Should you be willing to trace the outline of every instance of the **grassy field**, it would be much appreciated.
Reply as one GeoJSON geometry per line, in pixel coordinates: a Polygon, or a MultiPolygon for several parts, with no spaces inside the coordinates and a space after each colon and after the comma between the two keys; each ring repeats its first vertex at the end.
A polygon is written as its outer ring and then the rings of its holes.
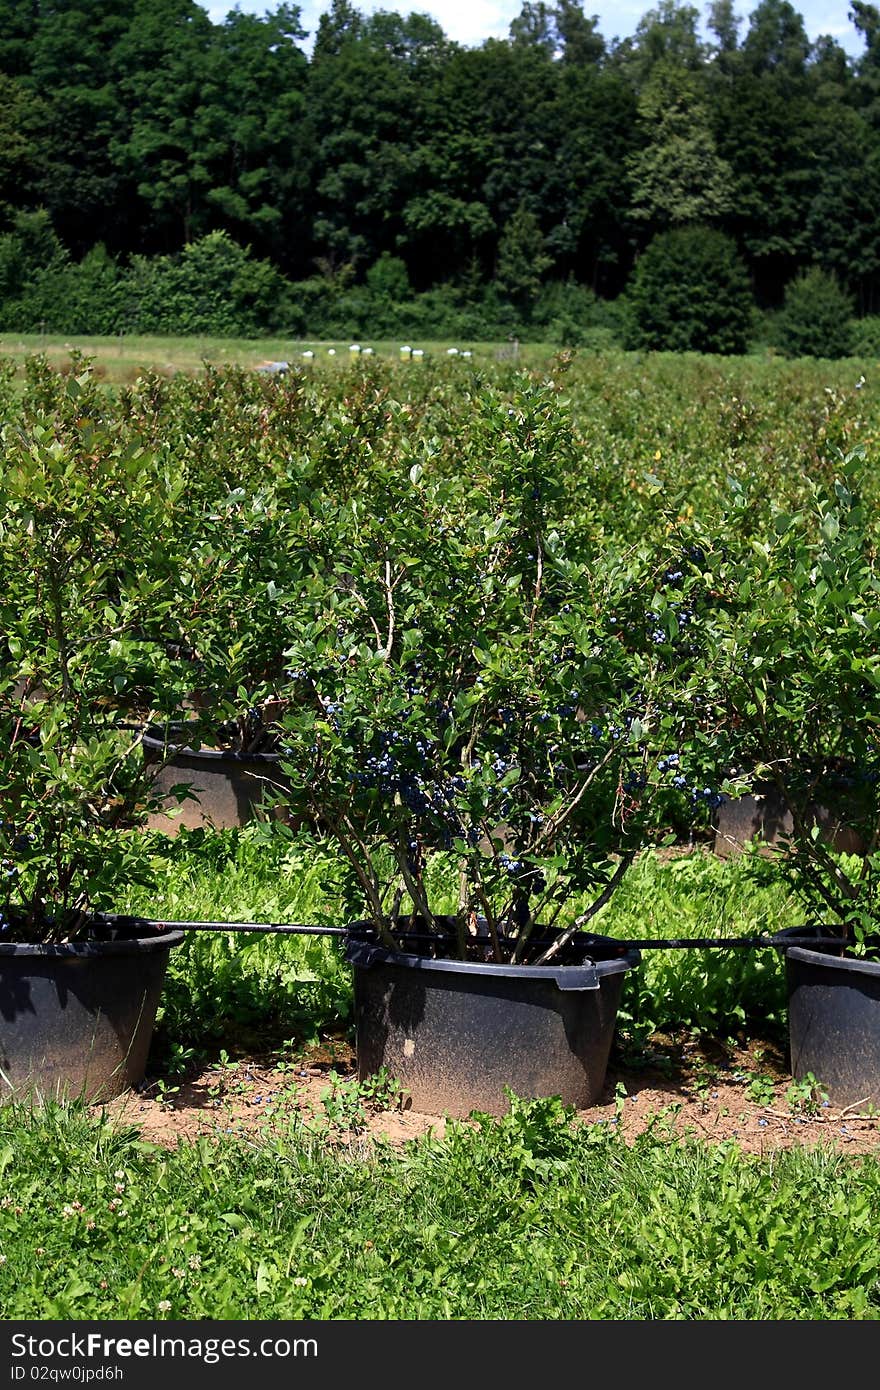
{"type": "Polygon", "coordinates": [[[380,1145],[334,1147],[325,1134],[294,1131],[257,1144],[206,1140],[165,1152],[86,1110],[4,1113],[0,1121],[0,1165],[4,1173],[0,1215],[0,1304],[4,1318],[71,1319],[684,1319],[877,1319],[880,1248],[873,1236],[880,1193],[880,1161],[866,1158],[857,1169],[837,1155],[800,1150],[769,1161],[746,1157],[735,1146],[671,1142],[660,1116],[654,1130],[629,1147],[609,1125],[574,1125],[555,1101],[516,1106],[505,1120],[452,1125],[443,1139],[418,1140],[401,1151],[380,1145]]]}
{"type": "MultiPolygon", "coordinates": [[[[207,365],[218,367],[229,365],[255,369],[272,362],[285,361],[306,371],[343,366],[355,356],[350,349],[354,341],[377,359],[413,369],[469,352],[471,366],[514,361],[530,367],[549,362],[562,350],[558,344],[514,341],[478,342],[444,340],[330,339],[180,337],[137,335],[100,336],[96,335],[0,334],[0,358],[12,361],[20,370],[26,357],[41,353],[59,370],[69,370],[74,352],[92,360],[97,377],[112,383],[131,382],[147,371],[170,377],[178,373],[197,374],[207,365]],[[404,345],[424,355],[414,358],[400,350],[404,345]]],[[[746,362],[752,367],[774,362],[780,372],[824,373],[831,381],[855,381],[861,372],[872,374],[878,366],[876,358],[854,358],[831,362],[808,359],[793,364],[761,346],[746,358],[703,358],[698,354],[577,351],[580,357],[621,364],[648,360],[668,364],[670,376],[678,376],[684,366],[684,380],[690,380],[694,363],[712,364],[726,374],[746,362]]]]}
{"type": "MultiPolygon", "coordinates": [[[[253,369],[270,362],[287,361],[304,369],[346,364],[354,354],[350,350],[352,340],[232,339],[204,337],[99,336],[68,338],[61,335],[32,334],[0,336],[0,355],[20,367],[27,356],[41,352],[59,370],[70,366],[72,350],[94,360],[94,372],[111,383],[129,382],[148,370],[164,375],[199,372],[207,363],[215,366],[232,365],[253,369]],[[314,358],[303,357],[304,352],[313,352],[314,358]]],[[[516,360],[529,364],[549,360],[558,349],[548,344],[476,343],[454,343],[450,341],[413,342],[407,345],[423,352],[425,357],[411,359],[400,351],[405,342],[364,340],[359,346],[370,349],[375,357],[414,368],[432,360],[447,360],[449,348],[472,352],[474,363],[516,360]]]]}

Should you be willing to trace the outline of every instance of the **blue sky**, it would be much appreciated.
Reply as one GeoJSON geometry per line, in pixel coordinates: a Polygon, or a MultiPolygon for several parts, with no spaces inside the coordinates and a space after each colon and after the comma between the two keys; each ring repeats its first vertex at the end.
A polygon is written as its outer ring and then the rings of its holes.
{"type": "MultiPolygon", "coordinates": [[[[424,3],[393,4],[390,0],[352,0],[356,8],[368,13],[378,9],[427,12],[439,22],[449,38],[466,45],[477,45],[487,38],[506,36],[510,22],[519,12],[522,0],[428,0],[424,3]]],[[[863,44],[848,18],[849,0],[792,0],[803,17],[809,37],[815,38],[820,34],[832,34],[853,56],[861,53],[863,44]]],[[[607,39],[625,37],[632,34],[640,18],[651,6],[651,0],[641,4],[630,0],[615,0],[611,3],[590,3],[584,5],[587,14],[598,14],[600,31],[607,39]]],[[[329,0],[300,0],[304,27],[313,34],[320,14],[329,8],[329,0]]],[[[233,5],[229,0],[199,0],[215,21],[221,20],[233,5]]],[[[241,0],[240,8],[246,12],[263,13],[276,7],[265,0],[241,0]]],[[[740,5],[739,12],[746,18],[755,5],[740,5]]]]}

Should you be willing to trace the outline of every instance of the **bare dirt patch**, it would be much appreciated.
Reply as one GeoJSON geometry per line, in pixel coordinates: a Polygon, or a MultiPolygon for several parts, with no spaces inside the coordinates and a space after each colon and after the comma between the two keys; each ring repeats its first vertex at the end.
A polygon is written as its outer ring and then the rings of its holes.
{"type": "MultiPolygon", "coordinates": [[[[746,1152],[763,1154],[791,1147],[828,1146],[851,1155],[880,1153],[880,1116],[832,1107],[823,1097],[793,1083],[780,1048],[766,1042],[738,1046],[660,1039],[636,1066],[613,1059],[600,1103],[578,1113],[582,1121],[618,1127],[627,1141],[658,1125],[667,1134],[713,1142],[734,1141],[746,1152]]],[[[246,1057],[200,1069],[176,1085],[149,1081],[107,1107],[121,1122],[135,1125],[146,1140],[168,1148],[200,1138],[236,1135],[252,1142],[311,1130],[329,1145],[343,1145],[372,1136],[397,1145],[430,1134],[443,1136],[445,1117],[414,1112],[404,1101],[396,1106],[380,1096],[375,1103],[357,1093],[354,1051],[345,1041],[333,1041],[289,1059],[246,1057]]]]}

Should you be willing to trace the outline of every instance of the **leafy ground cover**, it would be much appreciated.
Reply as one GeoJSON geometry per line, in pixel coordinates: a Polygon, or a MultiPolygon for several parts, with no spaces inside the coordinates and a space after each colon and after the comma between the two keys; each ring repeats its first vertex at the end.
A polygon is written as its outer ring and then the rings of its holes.
{"type": "Polygon", "coordinates": [[[78,1110],[0,1117],[0,1160],[4,1169],[0,1303],[7,1318],[149,1318],[788,1319],[876,1318],[880,1251],[873,1237],[880,1189],[880,1164],[875,1156],[854,1162],[824,1150],[797,1149],[769,1161],[745,1154],[735,1145],[675,1141],[662,1118],[630,1145],[608,1124],[575,1125],[555,1101],[517,1105],[506,1120],[462,1123],[398,1149],[384,1144],[336,1146],[298,1126],[258,1144],[205,1138],[165,1152],[101,1115],[78,1110]]]}

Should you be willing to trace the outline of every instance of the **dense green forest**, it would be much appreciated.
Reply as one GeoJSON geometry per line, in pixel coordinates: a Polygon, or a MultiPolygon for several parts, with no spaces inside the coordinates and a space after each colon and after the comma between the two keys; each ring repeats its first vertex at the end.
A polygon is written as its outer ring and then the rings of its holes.
{"type": "Polygon", "coordinates": [[[858,0],[850,8],[864,51],[854,59],[830,36],[809,41],[801,15],[787,0],[762,0],[744,22],[728,0],[710,2],[704,38],[698,8],[668,0],[646,12],[630,38],[608,42],[577,0],[527,0],[505,39],[463,48],[425,14],[360,13],[345,0],[330,0],[308,53],[298,5],[282,4],[260,16],[233,11],[219,24],[191,0],[0,0],[0,330],[57,332],[426,333],[484,337],[512,333],[568,343],[742,351],[757,335],[792,352],[877,350],[880,301],[880,9],[858,0]]]}

